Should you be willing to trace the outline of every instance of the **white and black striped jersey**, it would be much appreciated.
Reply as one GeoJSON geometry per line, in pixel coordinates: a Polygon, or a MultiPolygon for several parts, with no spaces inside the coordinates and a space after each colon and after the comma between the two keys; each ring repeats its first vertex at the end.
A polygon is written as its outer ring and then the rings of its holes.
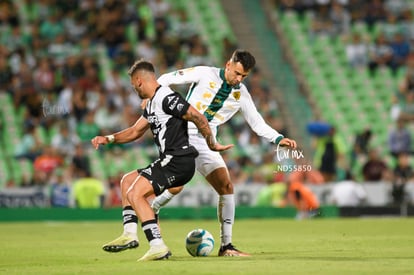
{"type": "Polygon", "coordinates": [[[182,155],[194,151],[193,147],[189,145],[188,136],[188,122],[182,119],[182,117],[187,111],[190,105],[181,95],[173,91],[168,87],[159,86],[156,91],[153,97],[149,100],[147,102],[143,116],[148,120],[155,142],[158,147],[160,154],[182,155]]]}
{"type": "MultiPolygon", "coordinates": [[[[162,75],[157,81],[164,86],[186,84],[192,83],[185,99],[201,113],[203,113],[209,122],[210,127],[216,136],[217,131],[217,127],[223,124],[240,111],[251,128],[256,134],[266,139],[270,142],[277,143],[283,136],[267,124],[256,108],[250,94],[244,84],[234,87],[227,84],[224,77],[224,69],[206,66],[199,66],[180,70],[162,75]]],[[[189,127],[190,131],[196,129],[195,125],[190,122],[189,127]]]]}

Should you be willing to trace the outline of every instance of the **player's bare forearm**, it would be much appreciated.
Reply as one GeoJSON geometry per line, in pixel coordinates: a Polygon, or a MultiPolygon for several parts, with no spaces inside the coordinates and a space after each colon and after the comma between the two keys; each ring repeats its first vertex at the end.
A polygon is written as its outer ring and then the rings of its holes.
{"type": "Polygon", "coordinates": [[[215,138],[212,132],[207,120],[204,115],[203,115],[191,106],[190,106],[187,112],[183,117],[183,119],[190,121],[192,121],[197,127],[202,136],[206,139],[207,144],[211,150],[216,151],[221,151],[226,150],[234,146],[232,145],[222,145],[216,142],[215,138]]]}
{"type": "Polygon", "coordinates": [[[91,142],[95,148],[98,149],[99,145],[105,145],[110,143],[114,143],[121,144],[130,142],[135,140],[141,137],[149,127],[148,121],[145,118],[141,117],[134,125],[130,127],[113,134],[106,136],[97,136],[92,139],[91,142]]]}
{"type": "Polygon", "coordinates": [[[146,129],[136,129],[135,125],[128,128],[114,134],[113,134],[115,138],[114,142],[120,144],[127,143],[135,140],[141,137],[144,133],[146,129]]]}

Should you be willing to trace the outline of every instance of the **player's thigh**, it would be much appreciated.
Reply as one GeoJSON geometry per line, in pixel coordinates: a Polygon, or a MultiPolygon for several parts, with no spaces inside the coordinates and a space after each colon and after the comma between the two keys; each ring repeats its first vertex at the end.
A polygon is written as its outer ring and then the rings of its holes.
{"type": "Polygon", "coordinates": [[[150,182],[147,178],[140,175],[139,175],[137,179],[131,183],[130,187],[127,191],[127,196],[129,200],[133,199],[142,198],[146,198],[154,194],[154,190],[150,182]]]}
{"type": "Polygon", "coordinates": [[[130,187],[132,183],[138,179],[139,175],[138,171],[136,170],[129,172],[123,175],[123,176],[120,183],[121,185],[122,194],[123,193],[125,193],[130,187]]]}

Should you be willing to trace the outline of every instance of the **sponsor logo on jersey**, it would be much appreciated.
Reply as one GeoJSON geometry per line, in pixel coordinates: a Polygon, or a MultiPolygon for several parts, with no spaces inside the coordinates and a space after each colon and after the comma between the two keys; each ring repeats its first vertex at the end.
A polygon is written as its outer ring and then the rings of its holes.
{"type": "Polygon", "coordinates": [[[160,124],[158,120],[158,118],[155,114],[151,114],[147,116],[148,123],[152,124],[156,124],[154,125],[157,126],[160,124]]]}
{"type": "Polygon", "coordinates": [[[232,93],[234,98],[237,100],[239,100],[241,95],[241,92],[239,91],[235,91],[232,93]]]}
{"type": "Polygon", "coordinates": [[[171,104],[169,101],[170,106],[169,104],[169,109],[172,110],[175,108],[178,102],[178,99],[180,98],[176,97],[175,98],[174,100],[171,104]]]}
{"type": "Polygon", "coordinates": [[[206,105],[201,103],[199,100],[198,103],[197,101],[195,105],[197,109],[198,110],[200,111],[205,109],[206,107],[206,105]]]}
{"type": "Polygon", "coordinates": [[[169,103],[176,97],[173,95],[171,96],[167,96],[168,103],[169,103]]]}
{"type": "Polygon", "coordinates": [[[212,97],[212,94],[210,92],[206,92],[204,93],[203,94],[203,98],[207,99],[212,97]]]}
{"type": "Polygon", "coordinates": [[[211,89],[215,89],[216,85],[216,83],[214,82],[209,82],[209,85],[211,89]]]}
{"type": "Polygon", "coordinates": [[[153,113],[147,116],[148,123],[151,125],[151,130],[154,135],[158,135],[159,132],[161,128],[161,123],[159,121],[157,116],[153,113]]]}
{"type": "Polygon", "coordinates": [[[216,112],[211,110],[210,108],[209,108],[205,110],[205,113],[211,116],[213,116],[217,113],[216,112]]]}
{"type": "Polygon", "coordinates": [[[194,70],[194,67],[190,67],[192,68],[183,69],[185,70],[178,70],[174,72],[174,75],[178,75],[177,74],[181,76],[185,74],[184,73],[189,71],[194,70]]]}
{"type": "Polygon", "coordinates": [[[151,168],[147,168],[145,169],[144,169],[140,172],[143,173],[148,174],[150,177],[152,175],[152,171],[151,168]]]}

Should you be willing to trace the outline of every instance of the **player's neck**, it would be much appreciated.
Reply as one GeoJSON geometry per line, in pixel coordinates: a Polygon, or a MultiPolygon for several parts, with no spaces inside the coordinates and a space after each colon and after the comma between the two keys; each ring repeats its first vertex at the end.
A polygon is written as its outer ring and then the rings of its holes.
{"type": "Polygon", "coordinates": [[[161,86],[158,82],[154,82],[156,83],[150,85],[148,88],[149,91],[151,91],[149,95],[149,98],[152,99],[156,93],[161,87],[161,86]]]}

